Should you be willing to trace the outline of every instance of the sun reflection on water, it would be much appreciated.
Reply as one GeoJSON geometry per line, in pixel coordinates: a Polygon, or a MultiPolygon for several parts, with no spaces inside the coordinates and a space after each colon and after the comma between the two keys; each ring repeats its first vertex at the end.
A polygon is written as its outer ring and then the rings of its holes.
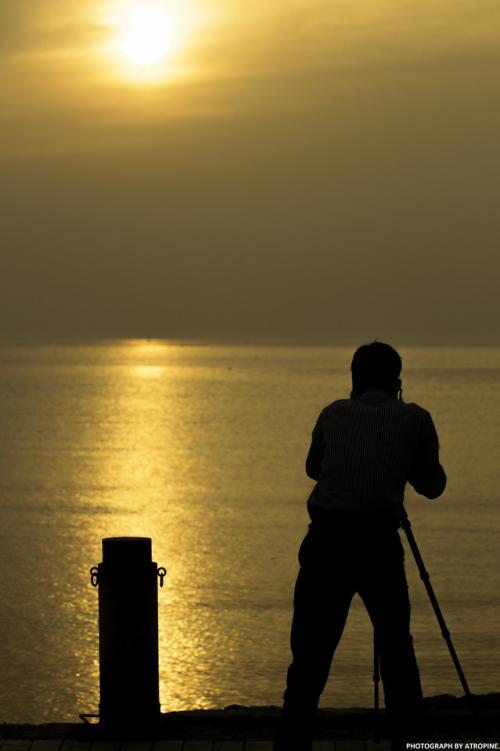
{"type": "MultiPolygon", "coordinates": [[[[164,711],[235,703],[258,704],[280,703],[289,652],[288,643],[293,583],[297,567],[296,552],[307,523],[305,500],[311,484],[303,475],[304,454],[315,416],[331,395],[348,391],[347,349],[194,347],[151,339],[95,345],[13,350],[0,377],[4,431],[0,434],[2,534],[0,569],[10,572],[0,580],[5,636],[0,646],[0,698],[12,721],[74,720],[78,711],[95,711],[98,701],[98,661],[97,592],[90,586],[89,569],[101,561],[101,539],[110,536],[145,536],[153,539],[153,559],[169,571],[159,595],[160,695],[164,711]],[[8,691],[18,684],[22,705],[8,691]],[[33,717],[26,717],[26,707],[33,707],[33,717]]],[[[408,397],[433,409],[453,483],[453,514],[446,502],[427,508],[409,496],[425,559],[440,597],[446,596],[451,626],[468,618],[462,590],[477,585],[474,595],[488,618],[472,620],[456,635],[463,661],[480,661],[482,686],[493,687],[495,666],[470,645],[488,641],[498,630],[498,614],[490,605],[493,589],[479,541],[493,513],[487,499],[496,497],[499,469],[485,458],[494,454],[498,420],[483,395],[498,387],[499,349],[479,370],[463,370],[464,355],[452,353],[444,376],[435,366],[432,351],[418,354],[421,366],[408,375],[408,397]],[[463,425],[474,425],[479,419],[483,428],[477,445],[471,445],[463,425]],[[460,538],[461,555],[456,583],[447,574],[460,538]],[[480,466],[481,487],[465,487],[459,478],[477,473],[480,466]]],[[[371,627],[360,603],[354,603],[325,702],[370,703],[371,627]]],[[[427,692],[453,692],[455,681],[416,574],[411,567],[414,622],[427,692]]]]}

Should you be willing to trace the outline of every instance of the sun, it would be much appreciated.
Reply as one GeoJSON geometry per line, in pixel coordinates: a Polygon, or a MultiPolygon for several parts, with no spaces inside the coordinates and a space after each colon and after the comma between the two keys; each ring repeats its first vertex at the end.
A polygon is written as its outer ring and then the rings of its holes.
{"type": "Polygon", "coordinates": [[[200,8],[200,0],[104,0],[100,23],[105,31],[101,49],[104,62],[112,79],[127,83],[133,86],[148,87],[161,86],[182,80],[192,74],[193,67],[189,60],[189,54],[193,43],[213,22],[211,15],[200,8]]]}
{"type": "Polygon", "coordinates": [[[172,46],[172,20],[160,5],[140,4],[130,10],[128,21],[125,25],[124,34],[120,42],[120,48],[131,61],[137,65],[146,68],[160,62],[166,57],[172,46]]]}

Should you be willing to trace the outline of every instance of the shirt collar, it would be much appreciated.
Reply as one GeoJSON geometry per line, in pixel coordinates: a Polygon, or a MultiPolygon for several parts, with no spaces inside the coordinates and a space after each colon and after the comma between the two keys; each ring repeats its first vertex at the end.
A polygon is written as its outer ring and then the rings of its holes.
{"type": "Polygon", "coordinates": [[[393,398],[385,391],[381,389],[375,388],[370,388],[365,390],[362,395],[356,398],[364,400],[378,399],[379,400],[392,400],[393,398]]]}

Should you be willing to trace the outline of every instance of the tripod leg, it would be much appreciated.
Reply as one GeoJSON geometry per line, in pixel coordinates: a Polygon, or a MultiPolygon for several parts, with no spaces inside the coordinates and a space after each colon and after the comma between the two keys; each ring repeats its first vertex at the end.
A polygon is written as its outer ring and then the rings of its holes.
{"type": "Polygon", "coordinates": [[[430,581],[430,576],[426,569],[418,547],[412,531],[410,522],[406,511],[403,506],[401,513],[401,525],[405,532],[422,580],[426,589],[440,627],[442,635],[447,645],[454,665],[466,696],[470,697],[471,693],[456,652],[448,629],[430,581]]]}

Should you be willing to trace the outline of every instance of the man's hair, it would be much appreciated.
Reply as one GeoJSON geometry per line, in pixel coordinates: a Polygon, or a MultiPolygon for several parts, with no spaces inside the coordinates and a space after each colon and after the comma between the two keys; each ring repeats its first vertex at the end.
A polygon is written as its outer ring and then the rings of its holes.
{"type": "Polygon", "coordinates": [[[351,365],[352,381],[354,390],[358,395],[369,388],[378,388],[390,392],[397,391],[399,385],[398,380],[402,367],[402,360],[397,351],[386,343],[375,341],[358,348],[354,354],[351,365]]]}

